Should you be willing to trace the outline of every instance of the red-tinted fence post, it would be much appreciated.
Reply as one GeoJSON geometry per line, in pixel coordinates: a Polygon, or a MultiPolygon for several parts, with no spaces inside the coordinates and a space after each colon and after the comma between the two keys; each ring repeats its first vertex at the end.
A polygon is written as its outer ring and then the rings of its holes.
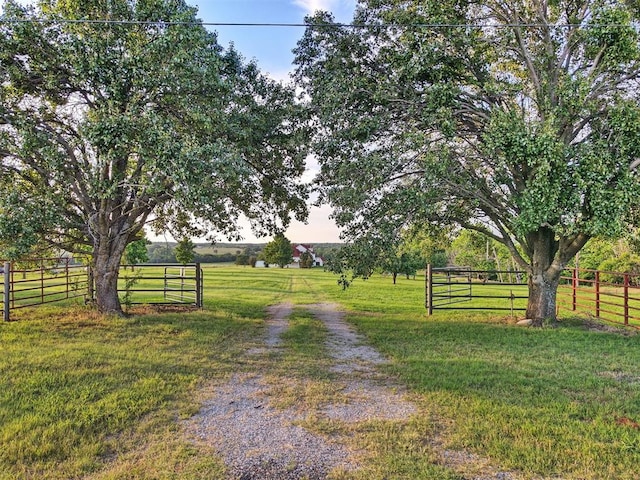
{"type": "Polygon", "coordinates": [[[629,325],[629,287],[630,281],[628,272],[626,273],[624,275],[624,325],[629,325]]]}
{"type": "Polygon", "coordinates": [[[600,316],[600,271],[596,271],[595,274],[595,285],[596,307],[596,317],[599,318],[600,316]]]}

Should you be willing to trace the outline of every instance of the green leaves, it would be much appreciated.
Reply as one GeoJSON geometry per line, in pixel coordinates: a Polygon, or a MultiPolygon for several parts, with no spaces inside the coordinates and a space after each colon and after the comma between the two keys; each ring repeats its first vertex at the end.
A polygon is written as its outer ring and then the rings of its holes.
{"type": "MultiPolygon", "coordinates": [[[[308,95],[315,129],[313,148],[319,159],[322,199],[334,205],[335,219],[356,251],[389,251],[383,244],[397,242],[403,230],[414,225],[451,224],[474,228],[503,243],[522,266],[535,263],[560,269],[591,235],[618,235],[627,227],[630,213],[638,207],[638,176],[628,168],[639,155],[640,121],[636,87],[640,74],[636,26],[638,12],[624,3],[592,1],[512,2],[493,0],[476,3],[452,1],[400,2],[389,0],[361,0],[353,21],[368,28],[348,29],[332,25],[333,19],[322,13],[308,20],[316,24],[326,23],[330,28],[309,27],[296,49],[297,78],[308,95]],[[538,245],[532,239],[545,237],[538,245]]],[[[352,255],[366,276],[370,263],[352,255]]]]}
{"type": "Polygon", "coordinates": [[[600,5],[595,7],[586,29],[586,38],[587,52],[593,57],[600,55],[605,56],[605,62],[611,65],[637,60],[640,53],[638,42],[638,34],[632,25],[632,13],[627,7],[620,5],[600,5]]]}
{"type": "MultiPolygon", "coordinates": [[[[196,10],[181,0],[113,0],[108,1],[44,0],[35,9],[8,3],[4,14],[27,21],[0,24],[0,171],[9,173],[30,195],[23,197],[30,212],[49,201],[55,214],[51,222],[25,222],[22,236],[27,245],[44,236],[70,250],[93,250],[98,308],[108,312],[121,312],[114,280],[125,246],[138,238],[145,225],[152,224],[156,230],[169,230],[176,238],[220,234],[237,239],[239,218],[244,215],[258,234],[274,233],[287,226],[292,216],[305,220],[307,189],[300,179],[304,168],[307,132],[295,121],[300,110],[293,87],[284,86],[264,77],[253,64],[245,64],[235,51],[222,49],[195,16],[196,10]]],[[[0,236],[10,236],[17,228],[10,221],[0,222],[0,236]]],[[[0,190],[0,200],[8,192],[0,190]]]]}
{"type": "Polygon", "coordinates": [[[295,119],[300,110],[294,89],[268,79],[252,64],[245,64],[237,52],[220,48],[214,35],[197,22],[195,9],[180,1],[129,1],[91,2],[46,0],[33,9],[7,2],[4,12],[9,17],[43,21],[3,24],[0,30],[2,84],[0,88],[0,161],[31,188],[30,202],[54,193],[63,197],[66,203],[59,213],[58,231],[77,229],[79,216],[84,223],[85,243],[92,245],[124,236],[132,241],[144,224],[155,218],[157,227],[171,229],[175,234],[220,232],[233,236],[239,216],[247,217],[257,231],[273,232],[287,225],[292,215],[305,220],[307,191],[301,180],[306,154],[306,132],[295,119]],[[83,19],[122,20],[126,23],[82,23],[83,19]],[[73,23],[59,23],[61,19],[80,20],[73,23]]]}
{"type": "Polygon", "coordinates": [[[517,189],[512,201],[518,214],[513,220],[511,227],[516,234],[523,237],[529,232],[537,230],[541,225],[554,225],[560,228],[565,227],[575,222],[580,202],[580,191],[575,188],[575,164],[566,161],[569,153],[554,130],[552,122],[530,125],[513,112],[497,112],[494,116],[483,138],[487,157],[492,159],[496,184],[512,184],[517,189]]]}
{"type": "Polygon", "coordinates": [[[195,246],[193,242],[189,238],[185,237],[179,241],[174,251],[175,253],[176,260],[184,265],[193,261],[195,256],[195,246]]]}
{"type": "MultiPolygon", "coordinates": [[[[28,196],[27,192],[21,191],[19,185],[14,184],[11,190],[0,197],[0,259],[17,260],[31,252],[32,248],[39,243],[41,229],[52,229],[58,219],[54,204],[50,201],[35,205],[28,196]]],[[[3,190],[9,187],[2,185],[3,190]]]]}
{"type": "Polygon", "coordinates": [[[265,245],[262,255],[266,263],[277,265],[281,268],[283,268],[287,265],[293,262],[293,248],[291,243],[281,232],[274,237],[272,241],[265,245]]]}

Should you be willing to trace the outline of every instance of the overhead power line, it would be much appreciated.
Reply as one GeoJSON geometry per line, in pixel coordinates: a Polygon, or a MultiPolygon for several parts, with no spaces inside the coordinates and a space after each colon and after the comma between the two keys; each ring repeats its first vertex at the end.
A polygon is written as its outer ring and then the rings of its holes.
{"type": "MultiPolygon", "coordinates": [[[[262,23],[230,22],[211,22],[161,21],[121,20],[95,19],[36,19],[8,18],[0,17],[0,24],[23,23],[82,24],[127,25],[170,26],[199,26],[222,27],[277,28],[335,28],[368,29],[395,28],[403,29],[410,28],[425,28],[429,29],[448,28],[490,29],[503,28],[551,28],[555,29],[585,27],[585,24],[568,23],[558,24],[534,23],[486,24],[460,23],[399,23],[373,24],[335,23],[262,23]]],[[[588,24],[589,27],[628,27],[628,24],[588,24]]]]}

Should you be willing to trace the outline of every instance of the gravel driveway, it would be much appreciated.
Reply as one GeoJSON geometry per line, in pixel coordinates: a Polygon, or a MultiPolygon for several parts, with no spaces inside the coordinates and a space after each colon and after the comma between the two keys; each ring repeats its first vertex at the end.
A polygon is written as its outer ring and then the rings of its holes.
{"type": "MultiPolygon", "coordinates": [[[[228,465],[231,479],[324,479],[334,469],[350,471],[359,467],[354,454],[336,439],[316,434],[296,424],[311,415],[349,423],[375,419],[404,419],[417,412],[416,408],[405,399],[401,388],[376,371],[376,367],[387,361],[375,350],[363,344],[363,339],[344,321],[342,313],[332,304],[316,304],[302,307],[324,323],[328,331],[326,347],[333,361],[331,369],[339,383],[344,386],[339,402],[326,404],[313,411],[301,411],[299,407],[283,409],[270,406],[269,392],[273,393],[273,383],[268,383],[261,374],[236,374],[227,384],[217,387],[201,412],[190,420],[188,430],[200,440],[214,446],[228,465]]],[[[286,331],[293,307],[290,303],[270,306],[267,322],[267,334],[262,347],[249,350],[246,355],[263,355],[281,347],[280,335],[286,331]]]]}
{"type": "MultiPolygon", "coordinates": [[[[339,389],[335,401],[329,401],[312,409],[299,405],[288,408],[277,408],[272,405],[274,390],[273,378],[267,379],[263,373],[234,375],[226,384],[216,387],[210,394],[202,410],[188,422],[187,431],[192,437],[215,448],[228,466],[228,478],[235,480],[259,479],[264,480],[324,479],[333,472],[346,472],[358,469],[357,452],[350,451],[340,438],[321,435],[299,426],[306,419],[326,419],[347,424],[372,420],[404,420],[417,413],[417,408],[406,399],[404,389],[377,368],[387,361],[345,322],[343,315],[335,304],[313,304],[298,307],[306,310],[323,322],[327,330],[326,348],[332,360],[330,370],[339,389]]],[[[512,472],[498,471],[484,460],[470,453],[445,450],[434,437],[432,446],[440,455],[442,464],[457,470],[473,465],[476,473],[466,476],[471,480],[514,480],[520,477],[512,472]]],[[[262,346],[246,351],[247,358],[261,358],[282,349],[281,335],[288,329],[288,318],[293,312],[293,305],[286,303],[269,307],[266,334],[262,346]]],[[[290,377],[279,377],[282,386],[292,383],[290,377]]]]}

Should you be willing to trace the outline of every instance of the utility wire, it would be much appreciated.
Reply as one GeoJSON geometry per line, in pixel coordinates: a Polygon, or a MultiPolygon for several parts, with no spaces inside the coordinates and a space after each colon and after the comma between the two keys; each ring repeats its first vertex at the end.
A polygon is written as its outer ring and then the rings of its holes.
{"type": "MultiPolygon", "coordinates": [[[[67,24],[90,24],[123,25],[172,26],[200,26],[223,27],[272,28],[336,28],[369,29],[396,28],[404,29],[413,28],[425,28],[429,29],[450,28],[490,29],[511,28],[551,28],[555,29],[584,27],[585,24],[570,23],[558,24],[532,23],[491,24],[421,23],[409,23],[405,24],[395,23],[373,25],[369,24],[335,23],[255,23],[233,22],[167,21],[114,20],[102,19],[34,19],[8,18],[0,17],[0,24],[36,23],[67,24]]],[[[588,24],[589,27],[628,27],[628,24],[588,24]]]]}

